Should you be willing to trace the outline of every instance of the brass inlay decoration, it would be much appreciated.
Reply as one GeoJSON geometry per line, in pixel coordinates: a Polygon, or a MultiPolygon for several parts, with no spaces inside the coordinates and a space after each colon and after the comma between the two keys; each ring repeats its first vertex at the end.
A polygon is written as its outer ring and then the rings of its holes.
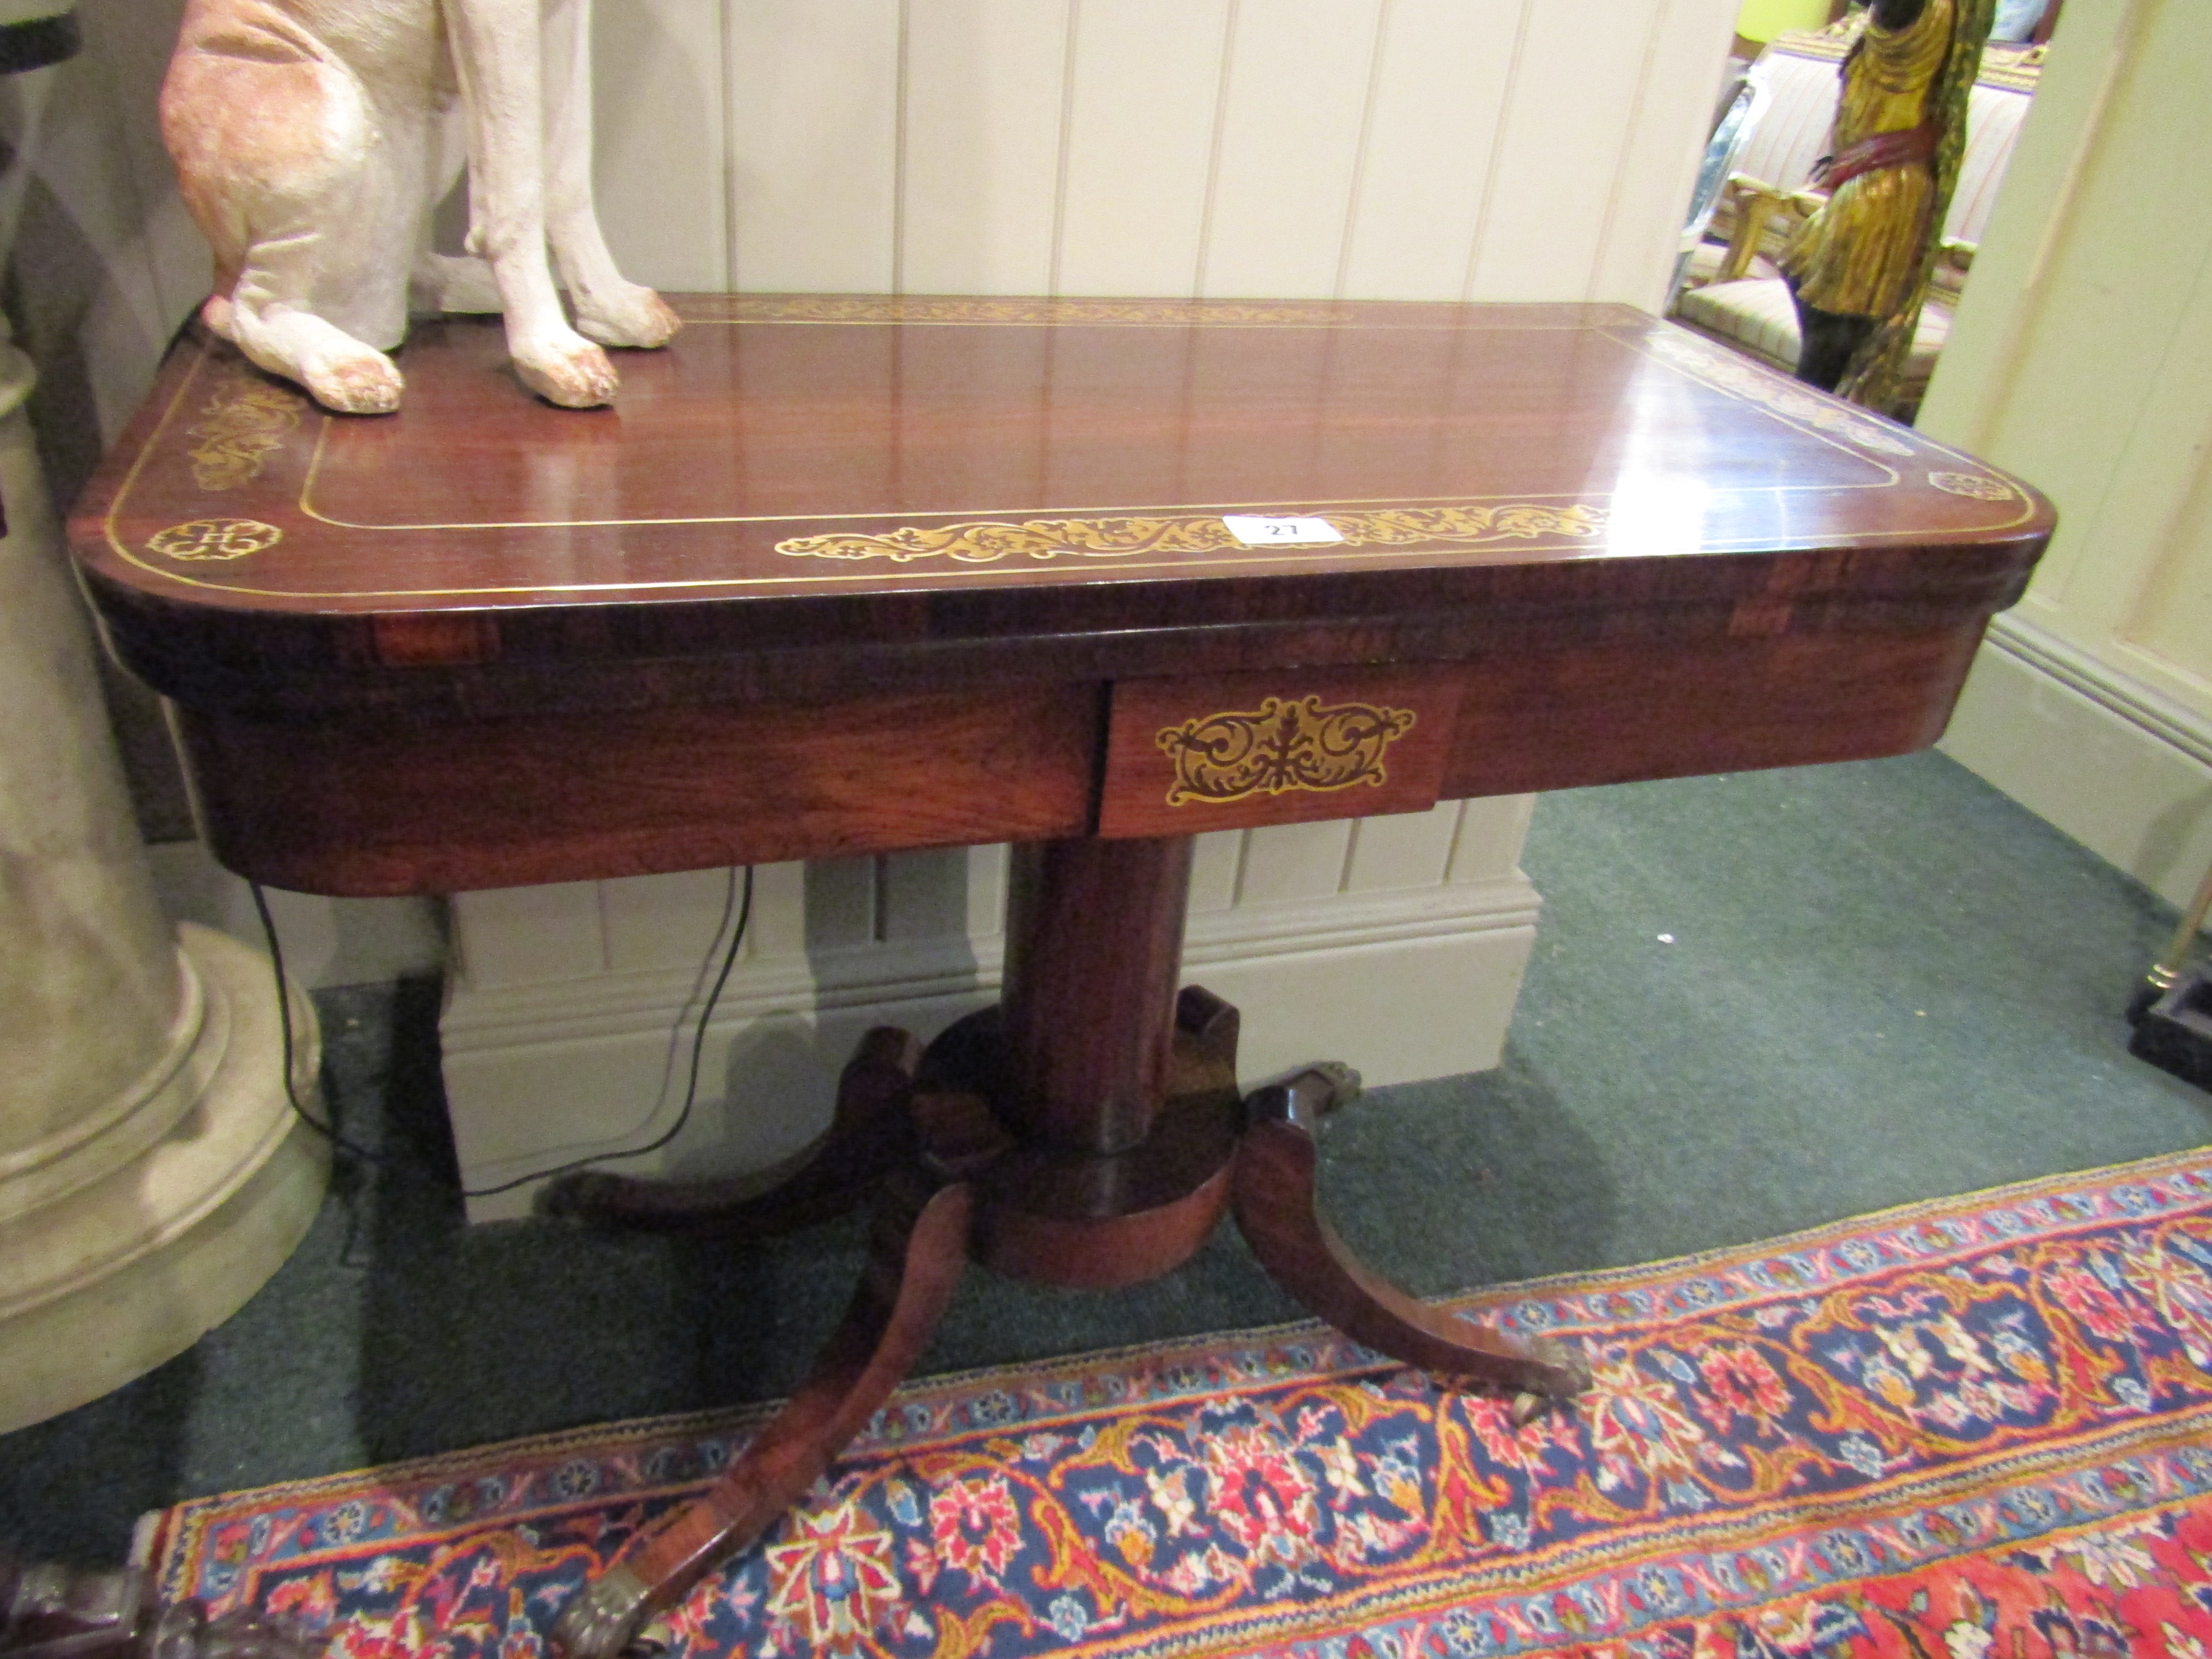
{"type": "MultiPolygon", "coordinates": [[[[146,443],[131,459],[100,523],[106,544],[114,558],[170,586],[283,600],[326,600],[544,598],[562,594],[589,595],[605,592],[729,592],[786,586],[799,579],[811,584],[866,583],[881,579],[865,570],[795,577],[767,572],[641,578],[633,572],[610,578],[458,586],[399,586],[319,585],[293,570],[274,586],[179,570],[173,561],[149,562],[152,544],[125,536],[122,522],[142,504],[149,467],[175,452],[175,435],[188,420],[187,411],[220,368],[210,361],[211,348],[203,348],[167,402],[146,443]]],[[[768,516],[570,521],[357,524],[319,513],[313,501],[313,463],[296,502],[304,516],[348,531],[489,531],[574,529],[583,524],[723,524],[769,522],[768,516]]],[[[1605,529],[1609,509],[1577,505],[1564,508],[1534,507],[1482,508],[1521,523],[1528,513],[1556,514],[1555,530],[1563,536],[1595,537],[1605,529]]],[[[1761,525],[1755,533],[1707,539],[1705,551],[1779,550],[1832,543],[1761,525]]],[[[1213,512],[1296,512],[1341,523],[1349,514],[1315,514],[1310,502],[1214,503],[1213,512]]],[[[1925,537],[1925,530],[1909,526],[1852,532],[1850,544],[1875,546],[1925,537]]],[[[1856,490],[1869,485],[1784,484],[1748,491],[1723,491],[1723,495],[1807,494],[1818,500],[1840,489],[1856,490]]],[[[1633,331],[1600,331],[1603,337],[1618,337],[1624,349],[1644,356],[1659,342],[1656,325],[1633,331]]],[[[2007,529],[2033,523],[2038,512],[2033,498],[2021,493],[2011,516],[1982,529],[2007,529]]],[[[1974,459],[1922,437],[1917,450],[1923,457],[1952,459],[1964,467],[1976,465],[1974,459]]],[[[1279,550],[1242,548],[1222,556],[1237,562],[1279,562],[1279,550]]],[[[817,556],[866,558],[893,550],[879,546],[817,556]]],[[[1174,568],[1176,557],[1170,555],[1137,563],[1139,568],[1174,568]]],[[[325,420],[315,453],[319,457],[335,421],[325,420]]],[[[269,526],[263,546],[281,536],[269,526]]]]}
{"type": "Polygon", "coordinates": [[[268,457],[299,424],[301,404],[297,396],[286,389],[240,374],[227,381],[203,409],[203,418],[186,431],[199,441],[188,451],[198,484],[204,490],[229,490],[258,477],[268,457]]]}
{"type": "Polygon", "coordinates": [[[1327,304],[1174,301],[809,295],[778,296],[731,295],[720,299],[708,320],[738,322],[1053,324],[1313,325],[1338,321],[1338,310],[1327,304]]]}
{"type": "Polygon", "coordinates": [[[1661,334],[1649,340],[1650,352],[1673,366],[1712,386],[1762,404],[1784,416],[1841,439],[1858,447],[1886,455],[1911,456],[1914,448],[1874,422],[1826,397],[1761,371],[1721,347],[1706,345],[1677,334],[1661,334]]]}
{"type": "MultiPolygon", "coordinates": [[[[881,557],[900,563],[941,556],[968,564],[990,564],[1017,555],[1043,562],[1062,556],[1116,558],[1149,553],[1253,552],[1216,514],[974,521],[939,526],[908,526],[879,534],[836,532],[780,541],[775,550],[789,556],[855,560],[881,557]]],[[[1587,539],[1604,532],[1610,510],[1598,507],[1513,503],[1311,514],[1339,530],[1344,543],[1316,544],[1308,550],[1328,553],[1342,545],[1415,545],[1438,542],[1469,545],[1556,535],[1587,539]]]]}
{"type": "Polygon", "coordinates": [[[1224,711],[1160,730],[1155,740],[1173,763],[1176,781],[1165,797],[1170,807],[1197,802],[1224,805],[1261,793],[1275,795],[1295,791],[1332,792],[1364,783],[1376,787],[1387,781],[1382,756],[1389,744],[1412,729],[1418,719],[1414,711],[1351,703],[1324,707],[1318,695],[1291,700],[1266,697],[1257,710],[1224,711]]]}
{"type": "Polygon", "coordinates": [[[2017,493],[2012,486],[2002,480],[1984,475],[1957,471],[1930,471],[1927,481],[1935,488],[1954,495],[1987,501],[2002,501],[2015,499],[2017,493]]]}
{"type": "Polygon", "coordinates": [[[283,538],[282,529],[262,522],[246,519],[208,519],[176,525],[158,532],[146,542],[147,551],[172,559],[185,561],[228,561],[240,559],[276,545],[283,538]]]}

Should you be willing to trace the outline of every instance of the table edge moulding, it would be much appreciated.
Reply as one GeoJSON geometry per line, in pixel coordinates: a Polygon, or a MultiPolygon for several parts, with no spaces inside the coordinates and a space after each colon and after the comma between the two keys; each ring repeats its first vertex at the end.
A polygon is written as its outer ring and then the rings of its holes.
{"type": "Polygon", "coordinates": [[[708,1495],[653,1523],[562,1615],[554,1639],[579,1659],[616,1654],[720,1559],[752,1544],[811,1483],[916,1359],[967,1261],[1077,1288],[1134,1283],[1184,1261],[1226,1212],[1291,1293],[1377,1351],[1536,1409],[1575,1397],[1588,1376],[1578,1353],[1439,1316],[1362,1267],[1315,1209],[1315,1121],[1358,1086],[1332,1061],[1248,1091],[1237,1075],[1237,1011],[1180,976],[1193,836],[1201,831],[1425,811],[1446,799],[1903,753],[1939,736],[1990,617],[2017,599],[2054,523],[2046,501],[1982,463],[1620,306],[672,295],[689,326],[668,351],[629,357],[616,409],[577,414],[539,404],[506,370],[495,325],[459,319],[422,325],[402,353],[407,407],[375,420],[329,416],[216,343],[185,341],[74,520],[71,539],[112,651],[171,702],[207,842],[240,874],[331,895],[431,893],[932,847],[1013,842],[1003,999],[922,1046],[887,1027],[861,1042],[812,1162],[771,1194],[580,1172],[548,1188],[543,1207],[592,1224],[762,1233],[872,1201],[871,1266],[811,1378],[708,1495]]]}

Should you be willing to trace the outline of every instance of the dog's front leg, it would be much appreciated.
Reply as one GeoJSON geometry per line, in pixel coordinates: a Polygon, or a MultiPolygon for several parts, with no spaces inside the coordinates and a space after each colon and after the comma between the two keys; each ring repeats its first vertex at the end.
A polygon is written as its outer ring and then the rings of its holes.
{"type": "Polygon", "coordinates": [[[447,0],[447,18],[467,126],[471,181],[474,249],[489,262],[501,293],[510,352],[524,383],[556,404],[582,408],[611,402],[618,382],[604,351],[568,326],[561,307],[547,253],[539,0],[447,0]]]}
{"type": "Polygon", "coordinates": [[[678,318],[652,289],[625,280],[614,264],[596,216],[592,184],[592,126],[590,29],[592,0],[544,0],[544,64],[547,97],[546,186],[549,243],[573,301],[579,331],[605,345],[653,349],[665,344],[681,325],[678,318]]]}

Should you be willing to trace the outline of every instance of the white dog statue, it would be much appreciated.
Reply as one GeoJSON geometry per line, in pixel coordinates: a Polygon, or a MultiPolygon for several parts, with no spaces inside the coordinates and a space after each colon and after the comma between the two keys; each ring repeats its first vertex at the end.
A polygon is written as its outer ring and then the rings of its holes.
{"type": "Polygon", "coordinates": [[[411,284],[429,309],[503,313],[508,349],[522,381],[554,404],[582,409],[610,402],[618,382],[602,345],[650,349],[667,343],[679,322],[655,293],[620,276],[597,222],[591,191],[590,0],[190,0],[161,99],[161,125],[191,211],[214,248],[217,280],[202,319],[260,367],[302,384],[322,405],[343,413],[380,413],[398,406],[403,378],[386,355],[405,332],[411,284]],[[429,252],[429,216],[466,162],[470,173],[471,258],[429,252]],[[574,328],[562,312],[554,264],[575,308],[574,328]]]}

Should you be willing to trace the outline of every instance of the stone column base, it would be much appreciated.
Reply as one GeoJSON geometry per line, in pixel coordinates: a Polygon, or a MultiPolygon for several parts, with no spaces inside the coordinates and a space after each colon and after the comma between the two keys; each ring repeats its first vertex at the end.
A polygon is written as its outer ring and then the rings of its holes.
{"type": "MultiPolygon", "coordinates": [[[[243,1305],[295,1249],[319,1210],[327,1176],[328,1146],[295,1119],[282,1083],[283,1042],[267,957],[225,935],[187,923],[178,933],[185,964],[198,979],[206,1007],[185,1066],[194,1097],[168,1131],[125,1163],[88,1184],[44,1199],[0,1227],[0,1433],[35,1423],[99,1397],[176,1356],[243,1305]]],[[[291,994],[295,1090],[313,1109],[319,1065],[319,1032],[311,1002],[295,988],[291,994]]],[[[128,1118],[106,1132],[128,1134],[128,1118]]]]}

